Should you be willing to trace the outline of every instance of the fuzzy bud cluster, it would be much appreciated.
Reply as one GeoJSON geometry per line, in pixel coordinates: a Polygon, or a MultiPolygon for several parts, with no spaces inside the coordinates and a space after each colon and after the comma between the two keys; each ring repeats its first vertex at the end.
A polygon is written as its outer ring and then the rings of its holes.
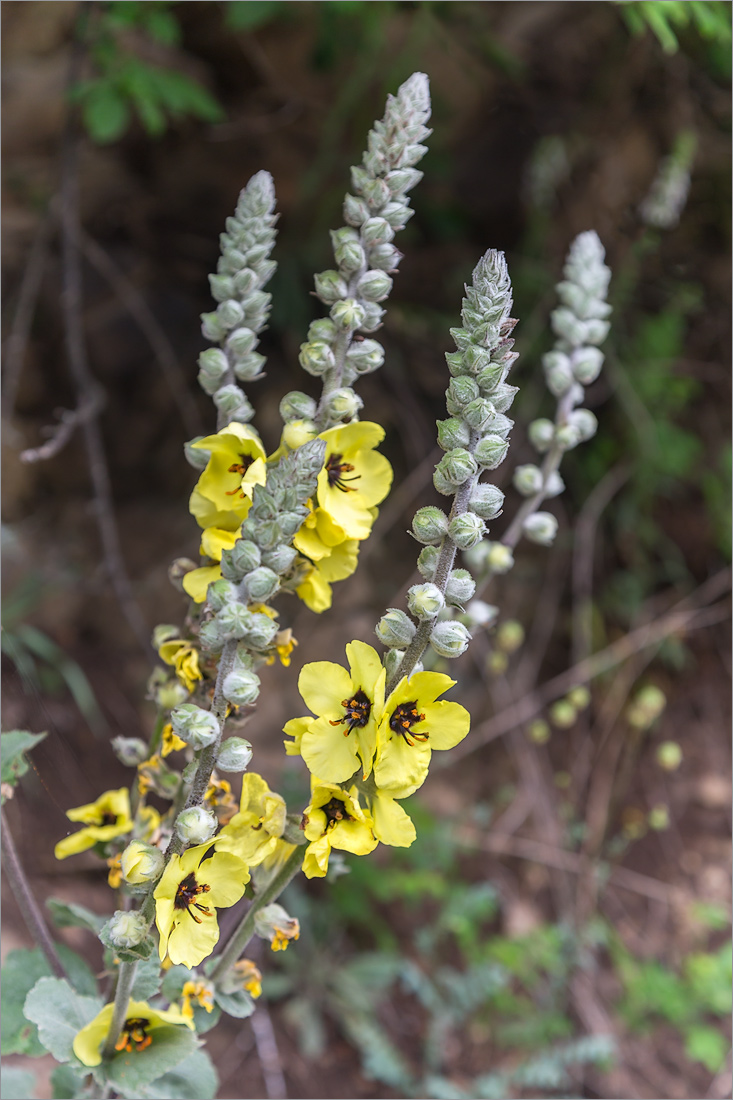
{"type": "MultiPolygon", "coordinates": [[[[209,276],[212,295],[218,304],[216,310],[201,316],[203,336],[220,347],[207,349],[199,356],[199,382],[205,392],[211,395],[218,410],[220,427],[232,421],[248,422],[255,413],[239,383],[253,380],[261,375],[265,359],[257,350],[259,336],[269,317],[271,296],[262,289],[275,272],[276,264],[269,258],[275,241],[274,186],[269,172],[261,171],[252,177],[240,194],[234,216],[226,219],[226,231],[220,236],[221,252],[216,274],[209,276]]],[[[195,457],[199,462],[202,452],[197,452],[195,457]]]]}
{"type": "Polygon", "coordinates": [[[305,372],[323,379],[324,397],[317,420],[321,429],[354,419],[361,405],[350,387],[359,376],[377,370],[384,361],[384,347],[375,339],[363,336],[379,329],[384,313],[381,303],[390,295],[394,274],[402,257],[393,242],[396,233],[403,228],[413,213],[406,193],[423,177],[415,166],[427,150],[422,142],[429,134],[430,101],[427,76],[416,72],[399,89],[396,96],[389,96],[384,117],[371,129],[361,165],[351,168],[351,192],[345,196],[343,207],[344,226],[330,233],[335,267],[315,275],[315,294],[328,309],[328,316],[312,322],[298,358],[305,372]]]}

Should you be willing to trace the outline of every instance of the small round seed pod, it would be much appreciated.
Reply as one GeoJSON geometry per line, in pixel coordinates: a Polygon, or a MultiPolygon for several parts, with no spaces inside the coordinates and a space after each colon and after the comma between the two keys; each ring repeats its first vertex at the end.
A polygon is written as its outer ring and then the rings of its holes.
{"type": "Polygon", "coordinates": [[[218,721],[212,713],[192,704],[183,704],[171,710],[171,721],[174,731],[179,737],[196,750],[202,749],[213,743],[218,737],[220,730],[218,721]]]}
{"type": "Polygon", "coordinates": [[[543,487],[543,476],[540,468],[533,464],[527,464],[517,467],[514,472],[513,479],[514,486],[521,495],[525,497],[530,497],[535,495],[541,491],[543,487]]]}
{"type": "Polygon", "coordinates": [[[477,463],[484,469],[493,469],[499,466],[506,456],[509,445],[507,441],[498,435],[490,434],[480,440],[475,449],[474,454],[477,463]]]}
{"type": "Polygon", "coordinates": [[[447,582],[445,594],[446,602],[462,609],[473,596],[476,588],[475,581],[468,570],[460,568],[452,570],[447,582]]]}
{"type": "Polygon", "coordinates": [[[413,621],[400,609],[390,608],[380,619],[375,629],[376,636],[382,644],[390,648],[397,648],[402,649],[407,648],[413,639],[416,632],[416,627],[413,621]]]}
{"type": "Polygon", "coordinates": [[[490,520],[498,517],[501,513],[504,500],[504,493],[497,487],[488,483],[479,483],[473,489],[468,506],[484,520],[490,520]]]}
{"type": "Polygon", "coordinates": [[[408,592],[407,600],[409,609],[413,615],[421,621],[433,619],[443,607],[445,602],[443,594],[435,584],[429,582],[424,584],[413,585],[408,592]]]}
{"type": "Polygon", "coordinates": [[[291,391],[284,396],[280,402],[279,408],[280,414],[285,423],[299,419],[311,419],[315,416],[317,409],[317,403],[313,398],[300,391],[291,391]]]}
{"type": "Polygon", "coordinates": [[[456,658],[465,652],[472,637],[465,625],[457,621],[444,621],[436,624],[432,631],[430,638],[430,645],[439,655],[448,658],[456,658]]]}
{"type": "Polygon", "coordinates": [[[531,541],[540,545],[547,546],[551,545],[557,533],[558,521],[550,512],[537,512],[525,518],[522,529],[525,536],[531,541]]]}
{"type": "Polygon", "coordinates": [[[483,539],[485,532],[484,521],[474,513],[470,511],[456,516],[450,521],[448,531],[450,537],[459,549],[463,550],[470,549],[483,539]]]}
{"type": "Polygon", "coordinates": [[[204,844],[213,837],[217,827],[217,818],[202,806],[193,806],[183,811],[175,821],[175,831],[179,839],[190,845],[204,844]]]}
{"type": "Polygon", "coordinates": [[[553,443],[555,438],[555,425],[548,419],[544,418],[540,418],[530,423],[528,433],[531,443],[539,453],[544,453],[549,450],[553,443]]]}
{"type": "Polygon", "coordinates": [[[412,532],[417,541],[425,545],[437,545],[443,540],[448,530],[448,518],[442,510],[433,506],[427,506],[418,510],[413,518],[412,527],[412,532]]]}
{"type": "Polygon", "coordinates": [[[230,737],[222,743],[216,762],[217,770],[225,772],[240,772],[245,771],[251,760],[253,752],[250,742],[245,739],[237,737],[230,737]]]}
{"type": "Polygon", "coordinates": [[[248,706],[254,704],[259,696],[260,688],[260,679],[253,671],[243,668],[235,668],[225,676],[222,686],[223,693],[227,701],[237,706],[248,706]]]}

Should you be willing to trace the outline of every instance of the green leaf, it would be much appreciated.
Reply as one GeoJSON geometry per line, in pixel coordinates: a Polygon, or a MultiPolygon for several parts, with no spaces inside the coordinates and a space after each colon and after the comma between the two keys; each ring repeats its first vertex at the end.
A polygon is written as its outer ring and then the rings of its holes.
{"type": "Polygon", "coordinates": [[[146,13],[145,22],[146,29],[152,38],[165,45],[178,45],[181,40],[181,30],[179,22],[172,13],[161,8],[146,4],[145,8],[153,8],[146,13]]]}
{"type": "Polygon", "coordinates": [[[1,1050],[3,1054],[25,1054],[38,1057],[46,1052],[39,1040],[36,1027],[25,1016],[23,1011],[26,997],[39,979],[50,975],[50,968],[40,948],[32,949],[20,949],[9,952],[4,962],[0,976],[0,984],[2,988],[2,999],[0,1004],[1,1034],[1,1050]]]}
{"type": "Polygon", "coordinates": [[[133,1098],[140,1096],[143,1088],[149,1086],[153,1081],[177,1067],[196,1050],[197,1042],[194,1033],[187,1027],[172,1025],[155,1029],[154,1041],[143,1051],[121,1052],[108,1063],[107,1074],[108,1078],[118,1091],[124,1090],[124,1095],[133,1098]]]}
{"type": "Polygon", "coordinates": [[[83,906],[66,902],[61,899],[50,898],[45,903],[57,928],[70,927],[81,927],[98,935],[101,928],[106,922],[107,918],[97,914],[83,906]]]}
{"type": "Polygon", "coordinates": [[[85,1079],[85,1074],[78,1071],[68,1063],[54,1069],[51,1076],[52,1093],[54,1100],[73,1100],[84,1095],[85,1079]]]}
{"type": "MultiPolygon", "coordinates": [[[[159,960],[155,957],[146,960],[140,961],[136,969],[131,994],[132,1000],[147,1001],[158,992],[161,985],[161,972],[159,960]]],[[[167,998],[172,1001],[178,998],[167,998]]]]}
{"type": "Polygon", "coordinates": [[[65,1062],[74,1057],[72,1047],[73,1041],[78,1032],[97,1015],[102,1006],[101,998],[79,996],[66,980],[45,977],[38,980],[27,996],[24,1009],[26,1017],[38,1026],[39,1039],[58,1061],[65,1062]]]}
{"type": "Polygon", "coordinates": [[[254,1000],[246,990],[241,990],[234,993],[225,993],[218,989],[215,989],[215,1001],[225,1013],[236,1018],[246,1018],[254,1013],[256,1006],[254,1000]]]}
{"type": "Polygon", "coordinates": [[[717,931],[726,929],[731,925],[730,911],[724,906],[713,902],[697,901],[692,903],[691,908],[691,912],[695,919],[704,924],[709,928],[717,931]]]}
{"type": "Polygon", "coordinates": [[[14,730],[0,735],[0,746],[1,762],[0,766],[2,782],[16,785],[18,779],[27,772],[29,766],[23,755],[29,751],[47,736],[47,732],[36,734],[23,730],[14,730]]]}
{"type": "MultiPolygon", "coordinates": [[[[84,996],[89,996],[93,997],[98,995],[98,984],[95,975],[85,960],[76,952],[65,944],[56,944],[57,952],[67,975],[76,992],[84,996]]],[[[51,976],[50,967],[47,973],[51,976]]]]}
{"type": "Polygon", "coordinates": [[[0,1100],[27,1100],[35,1096],[36,1077],[32,1072],[15,1066],[3,1065],[0,1082],[0,1100]]]}
{"type": "Polygon", "coordinates": [[[726,943],[716,954],[697,953],[690,955],[685,962],[685,970],[688,984],[693,997],[703,1011],[707,1011],[724,1016],[729,1016],[731,1012],[731,983],[733,976],[731,972],[731,945],[726,943]]]}
{"type": "Polygon", "coordinates": [[[218,1078],[216,1070],[207,1054],[202,1050],[197,1050],[186,1058],[176,1069],[158,1078],[151,1084],[132,1094],[122,1091],[121,1095],[132,1100],[186,1100],[213,1100],[218,1090],[218,1078]]]}
{"type": "Polygon", "coordinates": [[[704,1025],[697,1025],[687,1028],[685,1035],[685,1052],[690,1059],[701,1062],[709,1072],[715,1074],[721,1070],[725,1061],[729,1047],[729,1042],[723,1034],[712,1026],[704,1025]]]}
{"type": "Polygon", "coordinates": [[[120,138],[129,126],[130,114],[128,105],[118,90],[109,81],[98,81],[85,97],[82,110],[84,124],[92,140],[100,144],[108,144],[120,138]]]}
{"type": "Polygon", "coordinates": [[[235,30],[251,30],[273,19],[279,15],[282,4],[279,0],[231,0],[224,7],[226,22],[229,28],[235,30]]]}

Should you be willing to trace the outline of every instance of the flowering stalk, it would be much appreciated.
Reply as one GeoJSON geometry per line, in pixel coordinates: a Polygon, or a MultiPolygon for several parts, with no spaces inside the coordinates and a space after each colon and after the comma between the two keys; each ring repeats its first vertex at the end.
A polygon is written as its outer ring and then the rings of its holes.
{"type": "Polygon", "coordinates": [[[116,1044],[124,1025],[136,971],[137,963],[121,962],[119,968],[115,993],[113,1014],[109,1030],[102,1053],[103,1060],[108,1060],[116,1054],[116,1044]]]}

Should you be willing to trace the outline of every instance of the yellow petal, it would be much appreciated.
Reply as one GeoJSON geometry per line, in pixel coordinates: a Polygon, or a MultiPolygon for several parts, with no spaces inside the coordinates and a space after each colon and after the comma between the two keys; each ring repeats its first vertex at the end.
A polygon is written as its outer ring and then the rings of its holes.
{"type": "Polygon", "coordinates": [[[323,877],[327,874],[330,851],[330,845],[328,836],[324,836],[309,844],[305,852],[302,868],[306,878],[323,877]]]}
{"type": "Polygon", "coordinates": [[[416,838],[416,831],[412,820],[402,807],[393,799],[377,791],[372,807],[372,811],[374,823],[374,834],[380,842],[393,846],[409,847],[416,838]]]}
{"type": "Polygon", "coordinates": [[[239,531],[234,532],[214,527],[209,527],[202,532],[201,543],[201,553],[216,561],[221,561],[223,549],[229,550],[233,548],[239,536],[239,531]]]}
{"type": "Polygon", "coordinates": [[[309,730],[303,734],[300,747],[301,754],[310,771],[325,781],[337,783],[347,780],[359,770],[359,761],[357,757],[358,742],[355,731],[348,733],[343,726],[332,726],[328,719],[319,719],[314,721],[309,730]]]}
{"type": "Polygon", "coordinates": [[[344,455],[364,449],[373,449],[384,439],[385,431],[378,423],[366,421],[359,421],[348,425],[338,426],[325,431],[318,437],[325,440],[327,444],[327,453],[340,453],[344,455]]]}
{"type": "Polygon", "coordinates": [[[396,790],[414,792],[424,781],[428,772],[431,755],[431,750],[426,744],[416,743],[411,746],[407,744],[400,734],[392,737],[380,748],[374,767],[374,778],[378,787],[387,791],[396,790]]]}
{"type": "Polygon", "coordinates": [[[350,820],[338,821],[335,826],[330,829],[328,834],[332,848],[344,850],[356,855],[365,855],[374,850],[378,843],[369,825],[360,821],[350,820]]]}
{"type": "Polygon", "coordinates": [[[329,583],[344,579],[354,573],[357,567],[359,548],[359,540],[347,540],[334,547],[329,555],[325,557],[319,562],[318,569],[322,578],[329,583]]]}
{"type": "Polygon", "coordinates": [[[314,567],[312,571],[304,581],[297,587],[296,592],[310,610],[319,614],[331,607],[332,601],[332,592],[330,584],[322,576],[318,568],[314,567]]]}
{"type": "Polygon", "coordinates": [[[236,508],[232,503],[232,498],[228,498],[226,506],[222,509],[200,492],[198,487],[194,487],[189,499],[189,510],[196,519],[200,527],[205,529],[212,527],[230,530],[237,530],[246,517],[251,505],[249,498],[239,499],[236,508]]]}
{"type": "Polygon", "coordinates": [[[442,750],[452,748],[465,738],[470,729],[470,714],[464,707],[457,703],[449,701],[440,701],[435,703],[424,705],[425,722],[416,727],[420,729],[424,727],[429,731],[429,739],[428,744],[433,750],[437,749],[442,750]]]}
{"type": "Polygon", "coordinates": [[[308,708],[317,716],[336,720],[341,718],[344,712],[342,701],[352,694],[352,680],[344,668],[331,662],[313,662],[303,667],[299,676],[298,689],[308,708]]]}
{"type": "Polygon", "coordinates": [[[182,587],[193,600],[198,603],[204,602],[209,585],[222,578],[221,565],[202,567],[192,570],[184,575],[182,579],[182,587]]]}

